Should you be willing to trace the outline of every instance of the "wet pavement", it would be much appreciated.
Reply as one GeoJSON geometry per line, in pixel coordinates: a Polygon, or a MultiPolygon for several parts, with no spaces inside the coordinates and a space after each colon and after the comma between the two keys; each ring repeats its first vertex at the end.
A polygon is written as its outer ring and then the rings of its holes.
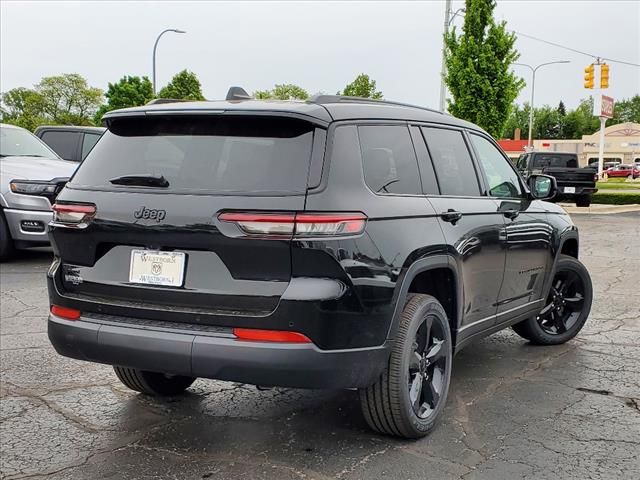
{"type": "Polygon", "coordinates": [[[595,291],[591,317],[582,333],[573,341],[558,347],[532,347],[509,330],[503,331],[466,348],[455,358],[451,391],[442,420],[430,436],[418,441],[402,441],[369,432],[360,413],[356,391],[259,390],[251,386],[215,381],[197,381],[187,395],[163,401],[135,394],[119,384],[110,367],[61,358],[48,343],[46,333],[47,295],[44,275],[51,259],[48,253],[25,253],[16,261],[2,265],[0,279],[0,478],[97,479],[393,479],[640,479],[640,212],[616,215],[576,215],[574,219],[581,229],[581,257],[591,272],[595,291]]]}

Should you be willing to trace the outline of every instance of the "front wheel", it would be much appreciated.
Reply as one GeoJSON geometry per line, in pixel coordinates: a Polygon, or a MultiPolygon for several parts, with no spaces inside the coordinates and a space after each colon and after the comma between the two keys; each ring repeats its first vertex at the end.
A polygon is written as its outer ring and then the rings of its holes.
{"type": "Polygon", "coordinates": [[[425,436],[433,427],[446,402],[450,382],[452,358],[452,338],[446,313],[440,303],[434,298],[428,295],[412,294],[409,299],[401,315],[400,323],[387,366],[377,382],[359,392],[362,411],[369,426],[377,432],[407,438],[419,438],[425,436]]]}
{"type": "Polygon", "coordinates": [[[546,303],[538,315],[513,326],[513,330],[522,337],[537,345],[555,345],[564,343],[576,336],[584,325],[589,315],[592,302],[592,285],[589,273],[581,262],[573,257],[562,255],[558,262],[557,268],[546,303]]]}
{"type": "Polygon", "coordinates": [[[5,261],[12,257],[14,250],[14,246],[4,213],[0,210],[0,261],[5,261]]]}
{"type": "Polygon", "coordinates": [[[192,377],[173,375],[147,371],[125,367],[113,366],[114,370],[118,378],[124,385],[133,390],[152,396],[173,396],[184,392],[197,378],[192,377]]]}

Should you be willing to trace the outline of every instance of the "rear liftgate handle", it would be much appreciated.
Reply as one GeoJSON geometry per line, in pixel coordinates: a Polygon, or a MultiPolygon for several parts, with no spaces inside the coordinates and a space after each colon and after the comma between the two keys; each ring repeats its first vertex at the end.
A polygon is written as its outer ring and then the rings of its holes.
{"type": "Polygon", "coordinates": [[[440,214],[440,217],[445,221],[450,223],[454,225],[462,218],[463,214],[453,209],[448,209],[447,211],[440,214]]]}

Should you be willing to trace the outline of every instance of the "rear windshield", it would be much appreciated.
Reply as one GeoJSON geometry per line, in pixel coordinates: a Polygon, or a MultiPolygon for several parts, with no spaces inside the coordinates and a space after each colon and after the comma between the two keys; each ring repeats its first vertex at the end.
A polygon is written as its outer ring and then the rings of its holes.
{"type": "Polygon", "coordinates": [[[561,155],[543,154],[533,155],[533,159],[530,168],[560,167],[563,168],[577,168],[578,164],[577,157],[572,155],[561,155]]]}
{"type": "Polygon", "coordinates": [[[165,177],[169,187],[143,187],[172,192],[202,191],[224,194],[297,194],[305,192],[313,138],[313,125],[297,119],[269,117],[231,116],[212,116],[133,117],[114,120],[107,131],[82,163],[71,182],[73,186],[105,188],[117,190],[142,187],[114,185],[110,180],[128,176],[165,177]]]}

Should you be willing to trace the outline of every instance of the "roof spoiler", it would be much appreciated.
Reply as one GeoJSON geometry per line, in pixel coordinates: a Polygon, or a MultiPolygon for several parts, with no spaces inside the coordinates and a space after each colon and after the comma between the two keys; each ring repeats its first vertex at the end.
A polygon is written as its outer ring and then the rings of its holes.
{"type": "Polygon", "coordinates": [[[233,86],[229,88],[229,89],[225,99],[228,101],[237,100],[247,100],[254,99],[242,88],[237,86],[233,86]]]}

